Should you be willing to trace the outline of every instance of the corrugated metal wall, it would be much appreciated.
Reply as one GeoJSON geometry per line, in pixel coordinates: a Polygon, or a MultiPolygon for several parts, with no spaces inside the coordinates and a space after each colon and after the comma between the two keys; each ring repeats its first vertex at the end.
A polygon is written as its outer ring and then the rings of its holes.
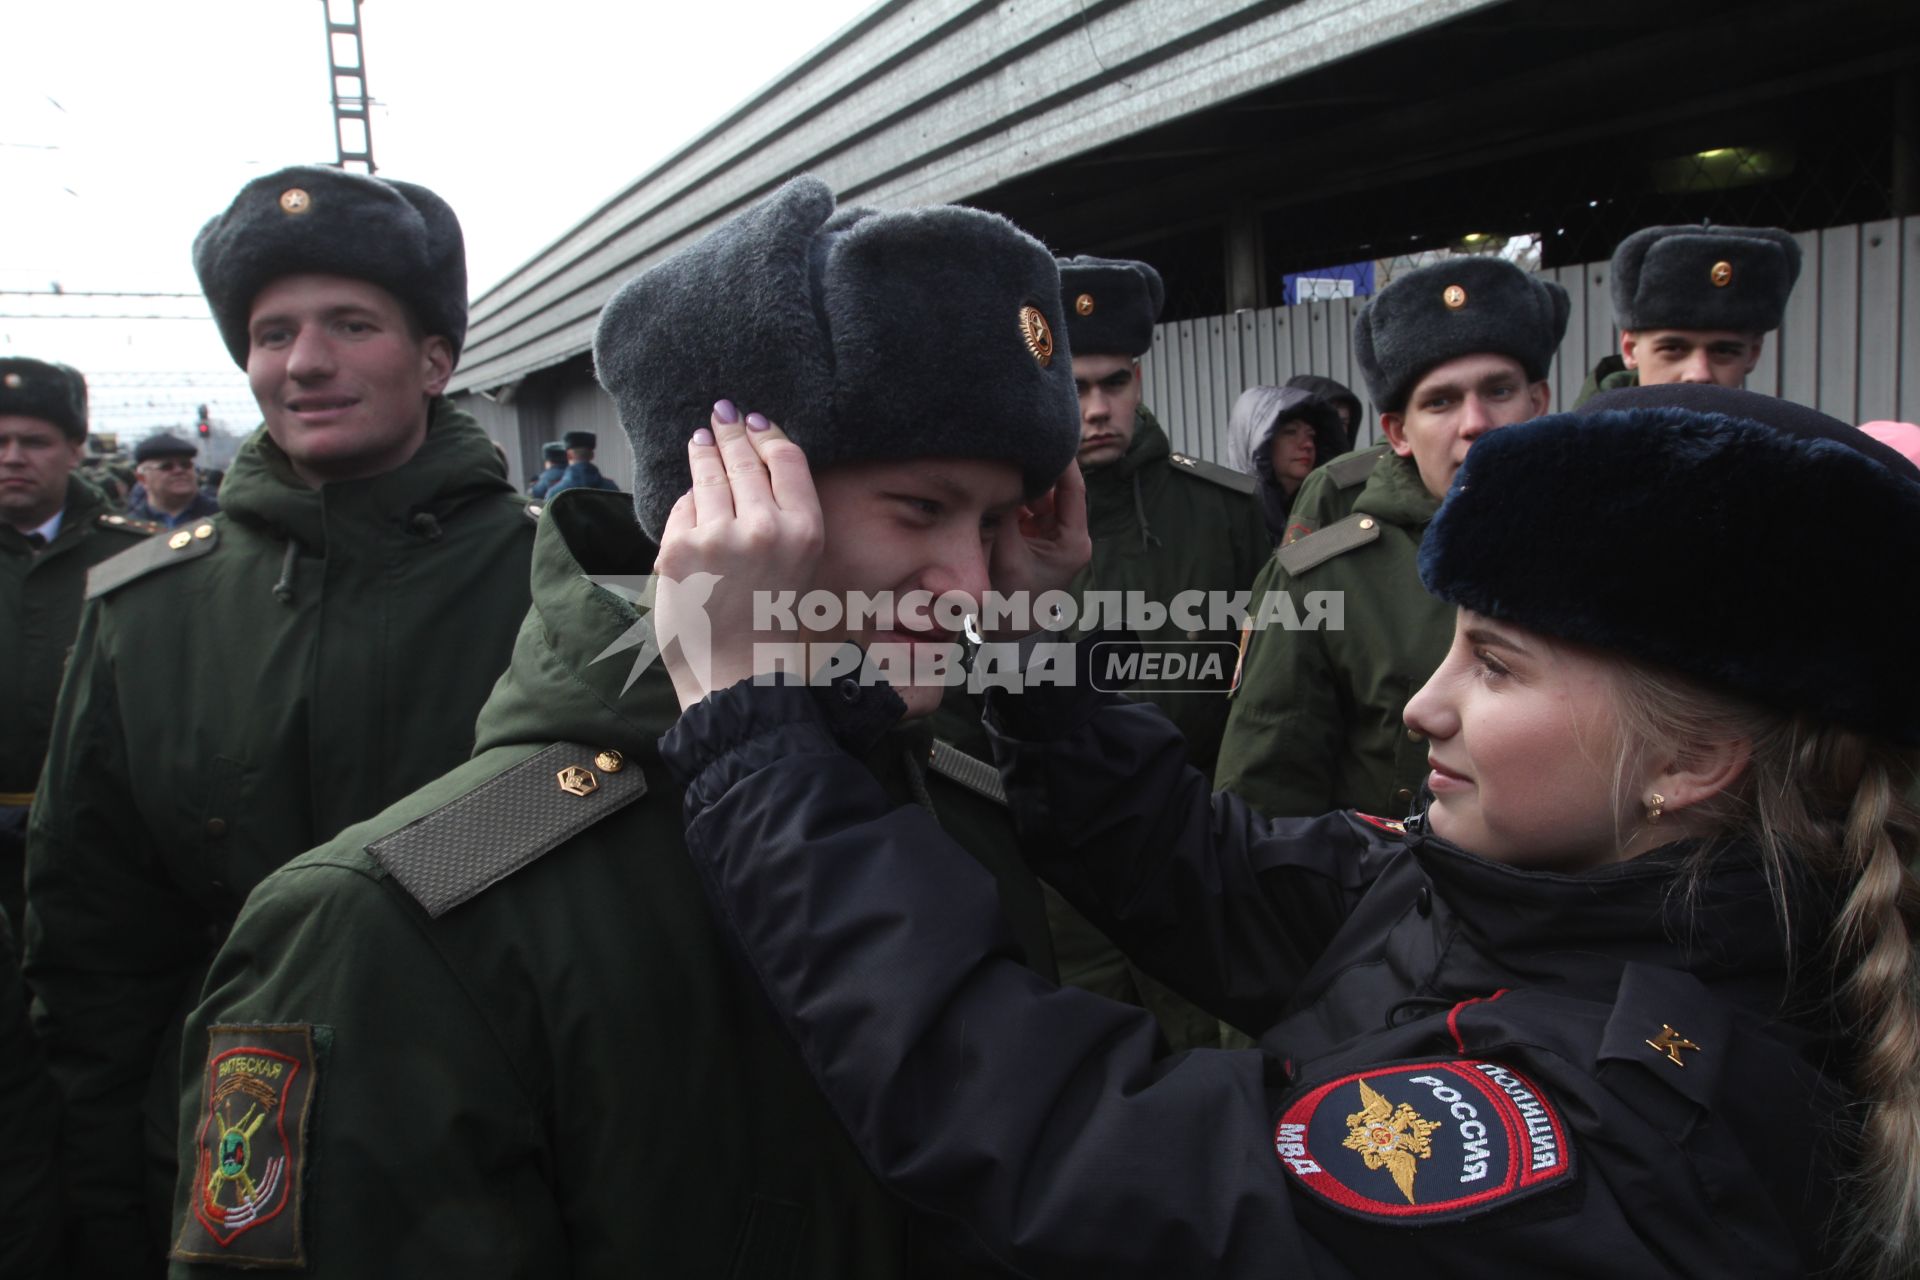
{"type": "MultiPolygon", "coordinates": [[[[1797,235],[1805,261],[1780,331],[1769,337],[1748,388],[1813,406],[1844,421],[1920,420],[1920,217],[1845,226],[1797,235]]],[[[1271,309],[1159,325],[1151,352],[1142,360],[1143,393],[1178,450],[1223,462],[1226,421],[1236,398],[1247,386],[1282,383],[1299,372],[1334,377],[1368,399],[1351,351],[1352,320],[1361,302],[1337,300],[1271,309]]],[[[1605,261],[1546,272],[1571,293],[1570,325],[1549,378],[1555,407],[1570,407],[1593,363],[1618,349],[1609,294],[1610,268],[1605,261]]],[[[1377,416],[1370,411],[1361,442],[1378,440],[1377,416]]]]}

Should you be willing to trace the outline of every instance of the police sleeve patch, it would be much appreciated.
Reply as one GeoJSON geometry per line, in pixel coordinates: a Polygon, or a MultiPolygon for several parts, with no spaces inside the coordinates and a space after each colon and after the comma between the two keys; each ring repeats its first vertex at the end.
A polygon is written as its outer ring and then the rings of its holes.
{"type": "Polygon", "coordinates": [[[194,1139],[195,1160],[188,1211],[171,1256],[175,1260],[249,1267],[305,1267],[301,1212],[309,1120],[316,1073],[313,1028],[308,1025],[220,1025],[211,1028],[200,1115],[194,1139]]]}
{"type": "Polygon", "coordinates": [[[1387,1223],[1418,1224],[1461,1220],[1568,1182],[1574,1163],[1568,1127],[1558,1110],[1527,1078],[1502,1064],[1473,1060],[1446,1060],[1372,1068],[1316,1086],[1287,1106],[1276,1130],[1276,1152],[1291,1177],[1315,1198],[1352,1215],[1387,1223]]]}

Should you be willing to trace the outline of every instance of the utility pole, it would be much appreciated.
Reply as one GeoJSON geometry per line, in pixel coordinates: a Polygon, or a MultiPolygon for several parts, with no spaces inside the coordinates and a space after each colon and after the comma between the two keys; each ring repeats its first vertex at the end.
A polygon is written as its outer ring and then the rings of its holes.
{"type": "Polygon", "coordinates": [[[377,172],[372,153],[368,95],[360,18],[361,0],[322,0],[325,18],[337,152],[336,168],[348,169],[360,166],[367,175],[377,172]]]}

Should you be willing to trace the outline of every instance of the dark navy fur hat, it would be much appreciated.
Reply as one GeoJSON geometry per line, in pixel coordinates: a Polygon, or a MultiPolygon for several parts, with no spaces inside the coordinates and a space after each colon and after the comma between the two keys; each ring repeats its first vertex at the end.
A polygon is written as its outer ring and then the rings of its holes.
{"type": "Polygon", "coordinates": [[[1532,276],[1506,260],[1492,257],[1458,257],[1418,269],[1392,281],[1361,310],[1354,323],[1353,345],[1374,405],[1381,412],[1401,413],[1418,380],[1436,366],[1460,357],[1488,353],[1508,356],[1518,361],[1531,381],[1544,380],[1567,326],[1570,308],[1569,296],[1559,284],[1532,276]]]}
{"type": "Polygon", "coordinates": [[[802,176],[626,284],[604,307],[594,341],[595,368],[633,445],[635,506],[645,532],[658,539],[673,504],[690,486],[685,444],[723,398],[778,422],[818,469],[838,462],[948,456],[1005,461],[1018,467],[1030,495],[1051,486],[1076,456],[1079,416],[1053,258],[1043,246],[1000,216],[949,205],[892,212],[836,207],[831,190],[817,179],[802,176]]]}
{"type": "Polygon", "coordinates": [[[542,449],[543,459],[550,463],[556,463],[565,464],[567,456],[567,447],[563,442],[555,441],[543,444],[542,449]]]}
{"type": "Polygon", "coordinates": [[[1081,256],[1059,259],[1060,284],[1071,349],[1080,355],[1118,355],[1137,357],[1151,349],[1154,327],[1164,306],[1164,284],[1157,270],[1142,261],[1081,256]]]}
{"type": "Polygon", "coordinates": [[[1764,333],[1778,328],[1801,268],[1802,250],[1792,235],[1782,229],[1692,225],[1648,227],[1623,239],[1612,257],[1610,287],[1616,323],[1623,330],[1673,329],[1764,333]]]}
{"type": "Polygon", "coordinates": [[[442,199],[424,187],[320,166],[295,166],[255,179],[242,188],[229,208],[205,224],[193,246],[194,267],[231,356],[244,369],[249,349],[248,326],[253,299],[272,280],[295,274],[334,275],[364,280],[385,288],[407,306],[424,334],[445,337],[457,364],[467,329],[467,283],[463,236],[456,215],[442,199]]]}
{"type": "Polygon", "coordinates": [[[70,442],[81,442],[87,435],[88,399],[86,380],[78,371],[66,365],[24,357],[0,357],[0,415],[36,418],[56,425],[70,442]]]}
{"type": "Polygon", "coordinates": [[[1785,400],[1716,386],[1674,385],[1605,392],[1580,409],[1500,429],[1475,443],[1420,547],[1420,570],[1428,589],[1447,602],[1544,633],[1655,664],[1785,711],[1799,711],[1907,745],[1920,745],[1920,669],[1902,612],[1920,589],[1920,469],[1897,452],[1846,424],[1785,400]]]}

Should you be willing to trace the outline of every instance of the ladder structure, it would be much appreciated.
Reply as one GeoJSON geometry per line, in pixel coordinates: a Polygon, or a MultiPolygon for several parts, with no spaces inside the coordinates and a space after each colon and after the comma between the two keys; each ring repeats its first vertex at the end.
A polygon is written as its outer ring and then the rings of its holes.
{"type": "Polygon", "coordinates": [[[370,119],[360,15],[361,0],[322,0],[326,29],[337,152],[336,167],[361,171],[371,175],[376,172],[372,151],[370,119]]]}

